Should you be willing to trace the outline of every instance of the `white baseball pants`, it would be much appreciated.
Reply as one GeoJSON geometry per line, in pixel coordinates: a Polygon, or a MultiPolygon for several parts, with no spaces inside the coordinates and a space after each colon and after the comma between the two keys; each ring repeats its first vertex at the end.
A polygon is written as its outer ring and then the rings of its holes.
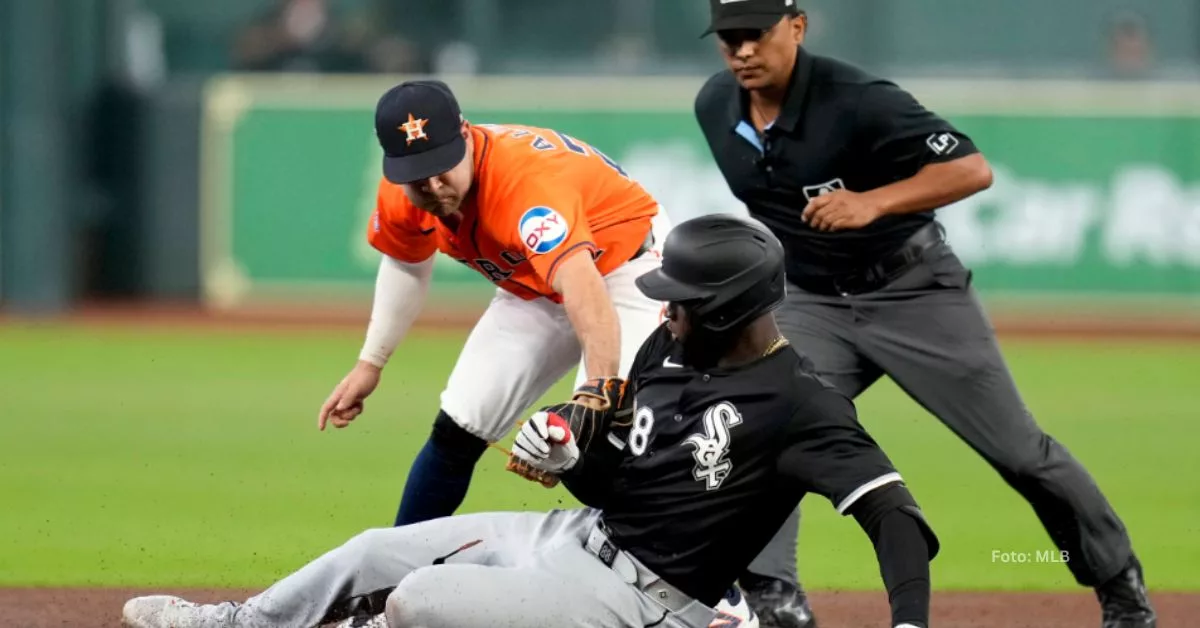
{"type": "Polygon", "coordinates": [[[233,622],[237,628],[313,628],[338,602],[391,588],[385,611],[390,628],[524,628],[529,626],[564,628],[641,628],[650,624],[662,628],[707,628],[716,611],[693,600],[677,612],[669,612],[584,548],[585,542],[600,513],[589,508],[538,513],[481,513],[436,519],[408,526],[368,530],[328,552],[246,602],[237,612],[233,622]]]}

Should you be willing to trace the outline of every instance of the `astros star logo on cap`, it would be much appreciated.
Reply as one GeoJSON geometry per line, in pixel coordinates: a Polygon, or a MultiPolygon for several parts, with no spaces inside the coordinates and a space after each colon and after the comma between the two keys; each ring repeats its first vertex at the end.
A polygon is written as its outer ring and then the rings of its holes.
{"type": "Polygon", "coordinates": [[[407,122],[396,128],[406,133],[406,145],[411,145],[412,142],[419,139],[428,141],[428,137],[424,131],[424,126],[428,123],[428,119],[417,119],[409,112],[407,122]]]}

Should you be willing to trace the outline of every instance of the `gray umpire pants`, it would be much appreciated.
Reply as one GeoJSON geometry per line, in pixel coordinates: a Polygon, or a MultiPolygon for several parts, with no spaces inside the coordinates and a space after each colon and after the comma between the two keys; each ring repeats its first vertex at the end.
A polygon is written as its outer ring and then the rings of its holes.
{"type": "MultiPolygon", "coordinates": [[[[585,548],[600,513],[590,508],[542,513],[484,513],[446,517],[406,526],[368,530],[319,557],[246,602],[234,614],[233,628],[311,628],[329,620],[335,609],[348,607],[351,600],[385,597],[384,611],[392,628],[497,628],[535,626],[606,628],[640,628],[651,625],[667,628],[708,628],[716,611],[694,600],[673,597],[677,590],[664,591],[659,580],[634,559],[630,559],[630,573],[607,566],[585,548]],[[670,611],[650,597],[652,591],[658,599],[677,600],[670,611]]],[[[368,606],[379,612],[377,601],[368,606]]]]}
{"type": "MultiPolygon", "coordinates": [[[[923,259],[879,291],[859,295],[825,296],[806,292],[793,285],[777,317],[781,330],[796,350],[811,361],[817,373],[848,396],[856,397],[884,374],[976,451],[1030,504],[1059,550],[1070,551],[1067,564],[1078,584],[1094,587],[1118,573],[1131,557],[1131,543],[1124,526],[1088,472],[1067,449],[1040,428],[1024,404],[999,349],[993,330],[971,285],[971,274],[944,242],[926,250],[923,259]]],[[[798,584],[795,563],[799,517],[799,508],[749,568],[752,573],[798,584]]],[[[861,417],[863,423],[886,421],[888,417],[861,417]]]]}

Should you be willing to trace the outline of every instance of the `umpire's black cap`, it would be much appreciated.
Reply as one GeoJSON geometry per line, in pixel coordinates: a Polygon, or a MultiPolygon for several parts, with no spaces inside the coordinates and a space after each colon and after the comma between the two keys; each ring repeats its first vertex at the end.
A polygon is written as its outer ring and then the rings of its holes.
{"type": "Polygon", "coordinates": [[[702,37],[722,30],[745,29],[767,29],[775,25],[785,16],[794,16],[802,13],[796,5],[796,0],[710,0],[711,24],[702,37]]]}
{"type": "Polygon", "coordinates": [[[458,102],[450,89],[444,82],[433,80],[421,80],[402,83],[388,90],[378,101],[375,116],[376,134],[384,153],[383,170],[386,180],[396,184],[404,184],[438,175],[455,167],[466,155],[466,143],[461,133],[462,114],[458,102]]]}
{"type": "Polygon", "coordinates": [[[670,231],[663,245],[661,267],[638,277],[635,282],[640,291],[651,300],[680,303],[689,308],[702,326],[717,332],[733,329],[777,307],[785,298],[786,286],[784,266],[785,254],[780,240],[764,225],[755,219],[729,214],[709,214],[681,222],[670,231]]]}

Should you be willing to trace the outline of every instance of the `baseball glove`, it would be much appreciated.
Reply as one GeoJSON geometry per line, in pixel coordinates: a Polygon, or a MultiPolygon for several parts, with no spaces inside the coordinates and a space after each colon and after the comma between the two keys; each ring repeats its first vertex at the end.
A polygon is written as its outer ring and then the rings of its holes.
{"type": "Polygon", "coordinates": [[[516,474],[521,477],[531,481],[537,482],[546,488],[552,488],[558,485],[560,480],[558,476],[545,470],[539,469],[507,450],[499,448],[506,455],[507,459],[505,470],[516,474]]]}
{"type": "MultiPolygon", "coordinates": [[[[576,389],[570,401],[543,407],[540,411],[558,415],[567,421],[581,454],[586,451],[595,437],[611,427],[628,424],[631,408],[625,399],[626,381],[620,378],[599,378],[586,381],[576,389]]],[[[509,451],[506,470],[550,488],[557,485],[559,481],[558,475],[536,468],[509,451]]]]}

